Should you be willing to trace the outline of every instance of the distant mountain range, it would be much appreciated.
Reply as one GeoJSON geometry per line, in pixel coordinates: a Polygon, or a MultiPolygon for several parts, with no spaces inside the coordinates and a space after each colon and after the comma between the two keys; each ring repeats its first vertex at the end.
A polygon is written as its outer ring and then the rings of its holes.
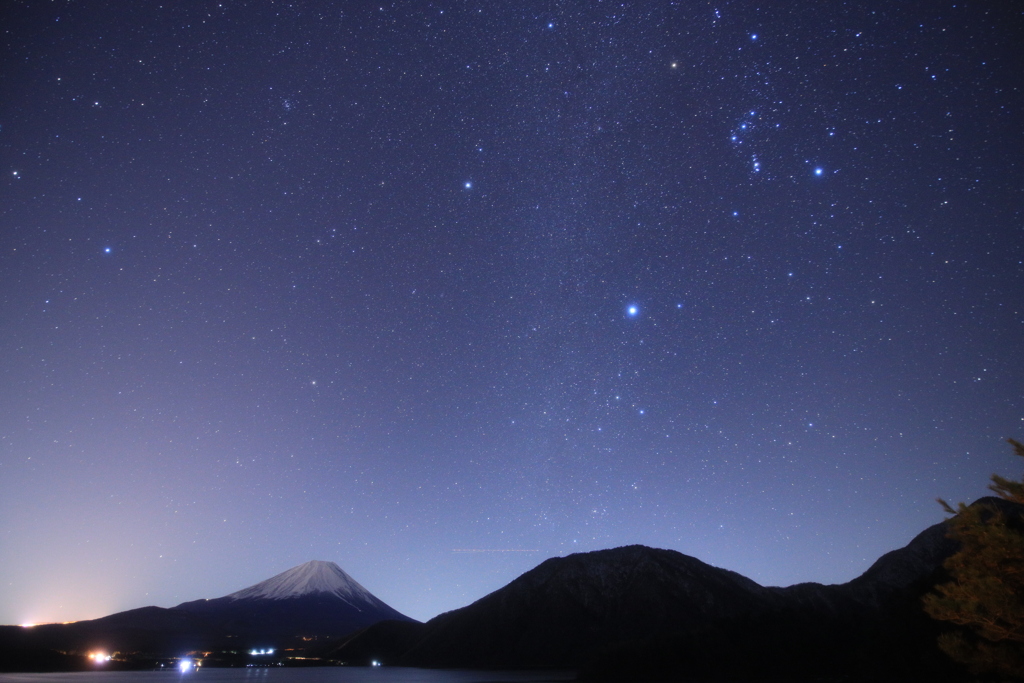
{"type": "MultiPolygon", "coordinates": [[[[404,666],[489,668],[530,667],[579,668],[583,679],[599,681],[686,680],[761,680],[769,676],[787,680],[820,680],[958,680],[964,673],[938,650],[935,640],[943,627],[922,612],[921,597],[945,577],[941,562],[957,550],[944,522],[926,529],[905,547],[882,556],[861,576],[843,585],[801,584],[784,588],[764,587],[734,572],[716,568],[675,551],[632,546],[549,559],[502,588],[468,606],[440,615],[425,624],[382,622],[346,639],[330,656],[353,665],[373,660],[404,666]]],[[[994,498],[978,500],[1020,516],[1024,507],[994,498]]]]}
{"type": "MultiPolygon", "coordinates": [[[[466,668],[578,668],[581,679],[593,681],[731,680],[961,680],[964,674],[937,649],[936,638],[944,626],[924,615],[920,598],[946,577],[941,563],[957,549],[945,522],[927,528],[905,547],[882,556],[860,577],[841,585],[801,584],[783,588],[764,587],[747,578],[671,550],[631,546],[549,559],[498,590],[465,607],[438,616],[424,624],[405,617],[378,599],[332,562],[308,562],[251,587],[217,599],[187,602],[171,608],[146,607],[74,624],[0,628],[0,671],[64,667],[56,651],[81,653],[93,649],[164,653],[200,650],[234,652],[285,644],[314,651],[320,662],[466,668]]],[[[1024,507],[992,497],[977,502],[1001,507],[1011,516],[1024,516],[1024,507]]]]}

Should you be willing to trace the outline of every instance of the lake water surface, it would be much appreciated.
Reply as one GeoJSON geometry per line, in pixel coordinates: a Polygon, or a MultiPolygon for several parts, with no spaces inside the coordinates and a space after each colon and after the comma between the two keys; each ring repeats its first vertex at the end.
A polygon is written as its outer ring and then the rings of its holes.
{"type": "Polygon", "coordinates": [[[183,674],[172,671],[159,671],[42,673],[0,674],[0,683],[125,683],[500,683],[537,683],[551,681],[572,681],[574,672],[558,671],[500,671],[444,670],[392,667],[318,667],[314,668],[208,668],[183,674]]]}

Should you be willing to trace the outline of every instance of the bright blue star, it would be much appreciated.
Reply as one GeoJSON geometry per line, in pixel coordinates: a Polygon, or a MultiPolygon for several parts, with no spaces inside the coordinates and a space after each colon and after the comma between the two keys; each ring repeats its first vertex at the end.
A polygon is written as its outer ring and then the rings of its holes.
{"type": "Polygon", "coordinates": [[[626,310],[627,316],[634,318],[638,316],[640,311],[638,305],[629,305],[626,310]]]}
{"type": "Polygon", "coordinates": [[[109,254],[112,253],[112,248],[110,247],[105,247],[103,252],[109,254]]]}
{"type": "Polygon", "coordinates": [[[472,189],[472,182],[470,181],[466,181],[464,184],[464,188],[467,189],[472,189]]]}
{"type": "Polygon", "coordinates": [[[814,169],[814,175],[817,176],[822,176],[824,173],[824,169],[820,167],[814,169]]]}

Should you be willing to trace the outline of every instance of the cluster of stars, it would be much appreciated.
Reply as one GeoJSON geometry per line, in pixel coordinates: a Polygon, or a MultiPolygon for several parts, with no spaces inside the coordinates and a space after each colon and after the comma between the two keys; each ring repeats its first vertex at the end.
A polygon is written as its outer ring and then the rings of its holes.
{"type": "MultiPolygon", "coordinates": [[[[10,510],[0,574],[13,589],[0,600],[0,623],[36,619],[25,607],[53,593],[36,569],[63,552],[85,579],[55,605],[97,594],[85,582],[125,591],[124,608],[204,596],[206,567],[236,576],[257,561],[277,570],[316,557],[336,560],[392,605],[421,619],[470,602],[531,567],[538,557],[442,554],[438,549],[516,545],[548,554],[634,543],[671,547],[769,583],[846,580],[941,516],[928,501],[978,496],[990,472],[1003,470],[999,440],[1020,428],[1020,334],[1019,136],[1008,113],[1024,109],[1013,79],[1019,17],[1004,7],[870,2],[858,11],[674,4],[527,3],[411,9],[350,3],[331,21],[287,4],[205,9],[182,2],[173,13],[147,2],[128,14],[70,4],[24,3],[5,26],[20,57],[9,64],[1,149],[8,173],[0,203],[6,325],[0,363],[6,382],[0,432],[4,463],[0,494],[10,510]],[[802,527],[778,511],[780,495],[801,510],[802,527]],[[165,592],[141,600],[129,575],[165,592]],[[95,531],[128,524],[116,539],[95,531]]],[[[78,612],[47,617],[99,616],[101,608],[81,601],[78,612]]]]}

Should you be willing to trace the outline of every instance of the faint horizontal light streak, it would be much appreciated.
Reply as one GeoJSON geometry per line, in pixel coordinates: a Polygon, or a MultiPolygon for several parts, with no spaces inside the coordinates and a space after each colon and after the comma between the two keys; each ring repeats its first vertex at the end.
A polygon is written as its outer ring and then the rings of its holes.
{"type": "Polygon", "coordinates": [[[457,553],[490,553],[513,552],[540,552],[540,549],[453,549],[452,552],[457,553]]]}

